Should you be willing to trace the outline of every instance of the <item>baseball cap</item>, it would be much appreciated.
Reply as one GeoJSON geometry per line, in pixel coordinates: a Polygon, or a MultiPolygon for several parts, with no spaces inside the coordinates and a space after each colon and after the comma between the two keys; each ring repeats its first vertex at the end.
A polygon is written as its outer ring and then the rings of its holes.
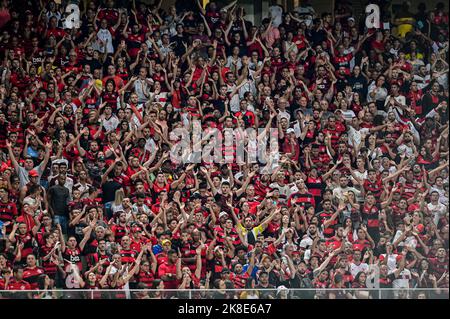
{"type": "MultiPolygon", "coordinates": [[[[132,232],[134,233],[142,231],[142,228],[138,225],[134,225],[132,228],[132,232]]],[[[169,241],[170,243],[170,240],[169,241]]]]}
{"type": "Polygon", "coordinates": [[[290,133],[295,133],[295,130],[292,128],[288,128],[286,132],[289,134],[290,133]]]}
{"type": "Polygon", "coordinates": [[[355,22],[355,18],[351,17],[350,16],[347,20],[347,21],[351,21],[355,22]]]}
{"type": "Polygon", "coordinates": [[[38,177],[39,175],[37,171],[33,169],[34,170],[30,170],[28,174],[30,177],[38,177]]]}
{"type": "Polygon", "coordinates": [[[277,294],[278,294],[282,291],[287,291],[288,289],[286,286],[282,285],[278,287],[277,288],[277,294]]]}
{"type": "Polygon", "coordinates": [[[162,244],[163,246],[167,244],[168,244],[172,245],[171,241],[168,239],[164,239],[162,242],[162,244]]]}
{"type": "Polygon", "coordinates": [[[26,197],[23,201],[23,205],[35,206],[36,204],[36,200],[31,197],[26,197]]]}
{"type": "Polygon", "coordinates": [[[191,199],[200,199],[203,197],[197,192],[196,192],[192,194],[191,199]]]}
{"type": "Polygon", "coordinates": [[[6,164],[7,163],[2,163],[0,167],[0,172],[5,172],[7,170],[11,170],[13,169],[6,164]]]}
{"type": "Polygon", "coordinates": [[[64,165],[68,167],[68,160],[64,158],[62,159],[60,159],[59,165],[64,165]]]}
{"type": "Polygon", "coordinates": [[[222,211],[221,213],[220,211],[219,218],[219,219],[223,217],[228,217],[228,213],[224,211],[222,211]]]}

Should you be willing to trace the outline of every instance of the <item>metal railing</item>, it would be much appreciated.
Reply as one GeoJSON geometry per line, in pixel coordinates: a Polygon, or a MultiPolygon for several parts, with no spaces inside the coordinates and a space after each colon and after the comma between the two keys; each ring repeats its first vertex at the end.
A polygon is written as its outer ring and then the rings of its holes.
{"type": "Polygon", "coordinates": [[[101,289],[69,289],[63,290],[59,289],[51,290],[0,290],[0,299],[190,299],[194,300],[199,299],[263,299],[267,300],[274,299],[386,299],[449,299],[449,288],[374,288],[370,289],[364,288],[353,289],[355,288],[335,289],[331,288],[321,289],[226,289],[222,290],[218,289],[196,289],[172,290],[166,289],[162,290],[144,289],[119,289],[115,290],[101,289]]]}

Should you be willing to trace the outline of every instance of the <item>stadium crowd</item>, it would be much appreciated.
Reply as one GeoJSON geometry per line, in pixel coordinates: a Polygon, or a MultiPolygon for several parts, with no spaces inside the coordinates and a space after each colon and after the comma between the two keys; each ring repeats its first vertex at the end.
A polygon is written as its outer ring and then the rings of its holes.
{"type": "MultiPolygon", "coordinates": [[[[401,289],[385,293],[388,298],[405,298],[402,288],[435,288],[406,296],[410,298],[431,298],[448,294],[449,177],[448,168],[448,14],[443,3],[429,9],[424,3],[404,3],[395,13],[388,1],[372,1],[381,7],[381,27],[367,30],[364,15],[353,15],[351,2],[336,0],[333,12],[317,13],[309,0],[289,12],[273,3],[260,25],[251,24],[239,2],[209,2],[204,9],[199,0],[179,1],[164,10],[160,0],[150,5],[137,1],[74,1],[80,8],[80,26],[72,28],[65,22],[67,1],[2,0],[0,8],[0,298],[54,298],[56,289],[93,290],[92,298],[105,298],[101,290],[117,290],[111,298],[128,298],[130,289],[140,289],[132,298],[168,298],[189,289],[197,289],[199,298],[205,289],[214,289],[214,298],[287,298],[289,288],[310,288],[311,298],[372,298],[369,278],[376,277],[375,287],[401,289]],[[187,163],[172,161],[169,152],[180,140],[172,130],[183,127],[192,131],[193,121],[200,121],[204,131],[234,129],[245,135],[245,128],[276,129],[280,150],[269,172],[262,163],[187,163]],[[19,295],[17,290],[38,290],[19,295]]],[[[223,154],[236,154],[236,146],[223,148],[223,154]]],[[[246,147],[253,147],[246,136],[246,147]]]]}

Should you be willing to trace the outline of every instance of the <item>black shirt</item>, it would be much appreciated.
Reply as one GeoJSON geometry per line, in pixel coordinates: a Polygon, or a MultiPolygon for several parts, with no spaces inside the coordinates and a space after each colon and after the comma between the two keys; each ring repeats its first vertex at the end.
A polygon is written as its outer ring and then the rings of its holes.
{"type": "Polygon", "coordinates": [[[122,188],[122,185],[115,181],[111,180],[106,182],[102,185],[102,196],[103,204],[114,201],[115,197],[115,193],[118,189],[122,188]]]}
{"type": "Polygon", "coordinates": [[[68,208],[68,204],[70,196],[69,191],[65,186],[57,185],[55,185],[49,188],[50,202],[51,203],[49,203],[55,215],[63,216],[67,217],[69,213],[68,208]]]}
{"type": "Polygon", "coordinates": [[[352,88],[353,93],[354,92],[358,92],[360,96],[360,100],[362,101],[366,99],[367,85],[367,81],[364,76],[360,74],[359,76],[352,75],[349,79],[349,84],[352,88]]]}

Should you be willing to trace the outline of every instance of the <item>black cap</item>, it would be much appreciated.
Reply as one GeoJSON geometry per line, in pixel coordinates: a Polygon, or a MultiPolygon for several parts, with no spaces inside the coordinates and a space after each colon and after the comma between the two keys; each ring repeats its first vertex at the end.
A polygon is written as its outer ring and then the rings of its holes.
{"type": "Polygon", "coordinates": [[[191,199],[200,199],[203,197],[198,193],[196,192],[191,195],[191,199]]]}

